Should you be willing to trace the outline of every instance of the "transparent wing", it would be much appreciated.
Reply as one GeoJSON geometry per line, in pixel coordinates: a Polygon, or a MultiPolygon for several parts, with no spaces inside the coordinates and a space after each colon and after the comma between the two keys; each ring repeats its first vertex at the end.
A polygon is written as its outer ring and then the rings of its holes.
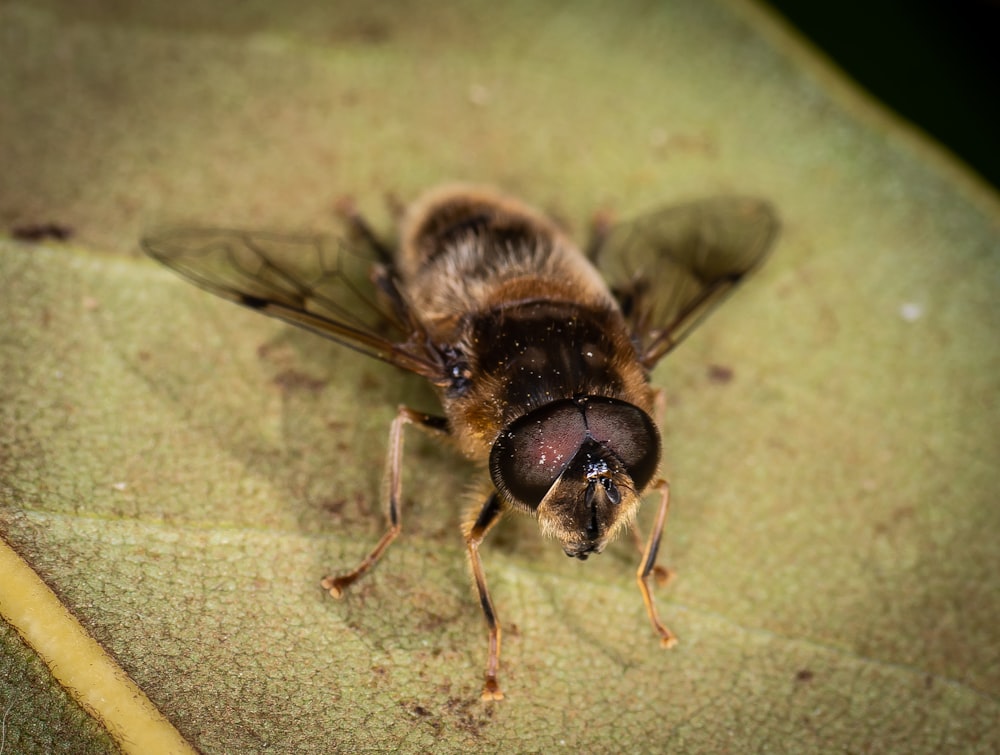
{"type": "Polygon", "coordinates": [[[434,380],[441,380],[442,367],[435,354],[430,352],[417,322],[411,317],[389,268],[333,236],[300,236],[213,229],[178,229],[147,237],[141,243],[146,253],[199,287],[234,302],[310,330],[356,350],[434,380]]]}
{"type": "Polygon", "coordinates": [[[591,255],[618,299],[639,345],[640,359],[649,369],[685,338],[702,320],[748,273],[761,264],[772,247],[780,226],[776,211],[765,201],[744,197],[718,197],[660,209],[610,228],[594,245],[591,255]]]}

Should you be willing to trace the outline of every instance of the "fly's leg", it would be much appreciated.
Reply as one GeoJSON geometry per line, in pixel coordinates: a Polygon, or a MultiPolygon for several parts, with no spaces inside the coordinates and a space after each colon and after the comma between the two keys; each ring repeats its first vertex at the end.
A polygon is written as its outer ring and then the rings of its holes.
{"type": "Polygon", "coordinates": [[[599,209],[593,213],[591,218],[588,241],[584,251],[587,258],[590,262],[596,264],[600,253],[614,225],[614,213],[607,209],[599,209]]]}
{"type": "Polygon", "coordinates": [[[414,424],[434,431],[448,433],[447,422],[444,418],[426,414],[401,406],[391,425],[389,440],[389,454],[387,462],[389,481],[389,496],[387,516],[388,528],[375,546],[354,570],[339,576],[327,576],[320,583],[335,599],[342,597],[344,589],[353,583],[373,567],[386,549],[401,532],[401,466],[403,446],[403,430],[405,425],[414,424]]]}
{"type": "MultiPolygon", "coordinates": [[[[666,408],[666,400],[664,391],[657,387],[653,387],[653,414],[656,425],[663,427],[666,408]]],[[[669,568],[656,564],[652,567],[657,586],[664,587],[673,579],[674,574],[669,568]]],[[[641,555],[645,553],[646,544],[634,519],[630,526],[630,531],[634,544],[641,555]]]]}
{"type": "Polygon", "coordinates": [[[377,291],[384,297],[396,320],[404,329],[414,324],[409,312],[409,306],[399,289],[394,252],[392,245],[382,238],[358,210],[350,197],[344,197],[337,202],[336,211],[348,225],[352,237],[361,241],[376,255],[379,261],[371,267],[370,278],[377,291]]]}
{"type": "Polygon", "coordinates": [[[663,427],[665,422],[666,408],[667,409],[665,392],[660,387],[652,387],[653,397],[653,408],[654,420],[658,427],[663,427]]]}
{"type": "Polygon", "coordinates": [[[336,202],[335,209],[336,213],[347,222],[352,233],[366,243],[380,258],[382,263],[386,265],[392,265],[394,256],[391,245],[387,243],[377,234],[369,223],[359,211],[351,197],[343,197],[336,202]]]}
{"type": "Polygon", "coordinates": [[[479,551],[479,547],[489,530],[499,519],[503,511],[502,504],[497,493],[493,492],[486,500],[474,521],[466,532],[466,545],[479,598],[489,632],[488,657],[485,674],[485,681],[481,696],[483,700],[491,701],[500,700],[504,697],[497,681],[501,643],[501,631],[499,621],[486,582],[479,551]]]}
{"type": "MultiPolygon", "coordinates": [[[[672,570],[655,562],[652,568],[652,574],[658,587],[665,587],[672,581],[675,575],[672,570]]],[[[638,551],[643,557],[643,563],[645,563],[645,556],[647,543],[643,538],[637,524],[633,521],[630,527],[630,533],[634,544],[638,551]]]]}
{"type": "Polygon", "coordinates": [[[669,508],[669,485],[666,480],[661,479],[656,482],[653,487],[660,491],[661,498],[656,517],[649,539],[644,550],[642,560],[636,574],[637,582],[650,620],[655,631],[659,634],[661,646],[665,648],[672,647],[677,644],[677,638],[661,621],[652,597],[649,584],[649,577],[657,569],[656,560],[661,539],[669,508]]]}

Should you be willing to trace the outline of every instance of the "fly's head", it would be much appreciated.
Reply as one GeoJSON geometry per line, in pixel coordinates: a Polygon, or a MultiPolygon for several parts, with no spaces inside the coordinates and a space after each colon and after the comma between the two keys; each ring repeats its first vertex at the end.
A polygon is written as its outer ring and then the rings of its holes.
{"type": "Polygon", "coordinates": [[[593,553],[600,553],[617,532],[635,518],[641,495],[657,471],[660,454],[659,432],[648,414],[630,403],[605,397],[587,396],[557,401],[529,412],[507,427],[494,442],[490,458],[492,480],[503,497],[515,507],[537,515],[543,534],[558,539],[567,555],[583,560],[593,553]]]}

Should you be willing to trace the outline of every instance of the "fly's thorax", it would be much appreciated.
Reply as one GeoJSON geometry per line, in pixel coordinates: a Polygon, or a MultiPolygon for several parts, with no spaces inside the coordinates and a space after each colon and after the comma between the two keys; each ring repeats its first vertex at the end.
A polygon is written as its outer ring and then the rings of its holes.
{"type": "Polygon", "coordinates": [[[460,447],[471,457],[485,459],[499,436],[522,417],[555,402],[593,397],[626,403],[647,414],[652,410],[653,396],[645,371],[637,360],[635,349],[618,310],[601,305],[590,307],[572,302],[541,300],[522,301],[469,316],[462,323],[459,347],[448,352],[456,359],[449,368],[457,378],[441,392],[443,404],[460,447]]]}

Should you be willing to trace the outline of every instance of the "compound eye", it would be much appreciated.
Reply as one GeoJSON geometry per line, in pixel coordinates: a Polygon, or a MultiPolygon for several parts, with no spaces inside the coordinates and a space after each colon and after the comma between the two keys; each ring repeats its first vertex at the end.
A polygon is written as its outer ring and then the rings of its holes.
{"type": "Polygon", "coordinates": [[[586,420],[591,437],[611,451],[626,468],[637,490],[642,490],[650,482],[658,467],[660,455],[659,433],[648,414],[633,405],[610,399],[594,399],[586,404],[586,420]]]}
{"type": "Polygon", "coordinates": [[[502,433],[494,444],[490,459],[491,476],[496,487],[514,500],[535,509],[575,456],[588,434],[583,412],[572,400],[556,402],[520,418],[502,433]]]}

